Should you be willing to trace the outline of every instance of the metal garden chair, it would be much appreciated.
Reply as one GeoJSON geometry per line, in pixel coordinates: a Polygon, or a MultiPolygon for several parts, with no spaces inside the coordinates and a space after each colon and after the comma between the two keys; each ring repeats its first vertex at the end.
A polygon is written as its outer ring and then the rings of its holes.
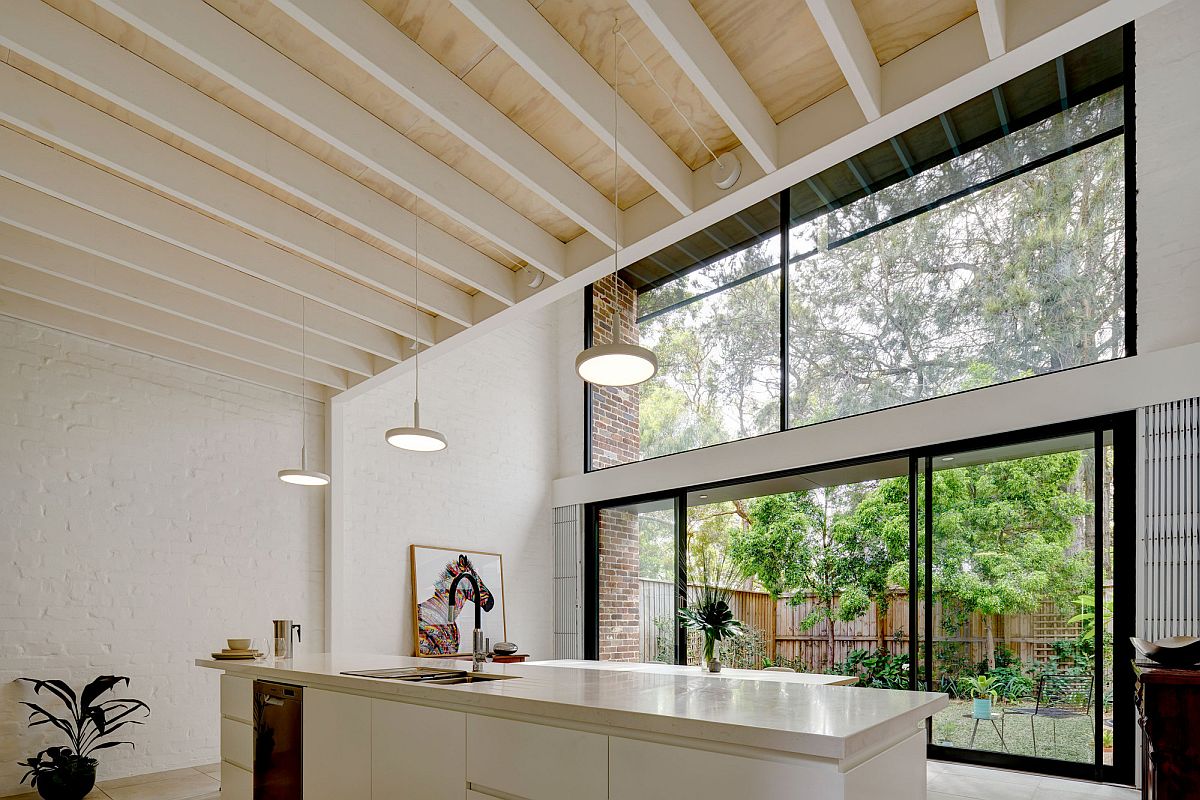
{"type": "Polygon", "coordinates": [[[1006,710],[1006,714],[1028,716],[1030,720],[1034,754],[1037,755],[1036,728],[1034,722],[1035,717],[1049,718],[1052,722],[1052,744],[1057,747],[1057,721],[1061,719],[1081,717],[1090,717],[1093,695],[1094,677],[1054,674],[1042,676],[1037,683],[1035,707],[1006,710]]]}

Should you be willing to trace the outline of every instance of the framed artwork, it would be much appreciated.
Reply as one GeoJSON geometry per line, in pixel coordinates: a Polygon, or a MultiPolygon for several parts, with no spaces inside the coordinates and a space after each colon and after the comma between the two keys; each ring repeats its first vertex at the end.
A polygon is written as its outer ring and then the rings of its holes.
{"type": "Polygon", "coordinates": [[[502,558],[500,554],[432,546],[410,545],[411,579],[413,590],[413,626],[415,655],[422,657],[444,657],[471,654],[476,602],[482,612],[482,629],[493,645],[506,639],[502,558]],[[470,581],[465,578],[458,583],[454,598],[450,597],[450,587],[455,577],[464,573],[473,576],[480,586],[478,599],[470,581]]]}

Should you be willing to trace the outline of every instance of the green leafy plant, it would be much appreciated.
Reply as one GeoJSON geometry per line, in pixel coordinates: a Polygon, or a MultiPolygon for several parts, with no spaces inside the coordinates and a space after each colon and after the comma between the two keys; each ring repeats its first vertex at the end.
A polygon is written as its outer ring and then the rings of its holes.
{"type": "Polygon", "coordinates": [[[972,677],[963,676],[960,680],[960,693],[972,699],[986,699],[996,702],[999,696],[996,687],[997,683],[996,679],[988,675],[980,675],[972,677]]]}
{"type": "MultiPolygon", "coordinates": [[[[1080,638],[1086,640],[1094,642],[1096,630],[1096,607],[1095,598],[1089,594],[1083,594],[1076,597],[1074,601],[1080,608],[1080,612],[1068,620],[1068,624],[1081,623],[1082,627],[1080,638]]],[[[1102,604],[1101,619],[1102,629],[1105,633],[1111,630],[1113,615],[1113,597],[1107,596],[1102,604]]]]}
{"type": "Polygon", "coordinates": [[[40,696],[44,691],[61,702],[67,713],[62,716],[55,715],[38,703],[22,701],[30,710],[29,726],[51,725],[67,736],[70,747],[50,747],[19,763],[28,769],[21,782],[29,779],[32,786],[49,783],[62,787],[80,787],[86,785],[79,797],[89,792],[95,777],[96,759],[91,756],[95,751],[133,743],[107,739],[118,730],[132,724],[143,724],[142,720],[130,718],[140,712],[144,718],[149,716],[149,707],[142,701],[130,698],[100,698],[123,683],[128,687],[129,677],[105,675],[92,680],[78,695],[65,681],[24,678],[18,679],[33,684],[34,693],[40,696]]]}
{"type": "Polygon", "coordinates": [[[851,675],[859,677],[858,686],[872,688],[909,689],[909,662],[907,654],[892,654],[884,650],[869,651],[861,649],[854,649],[849,652],[846,661],[835,665],[835,672],[839,674],[851,675]]]}
{"type": "Polygon", "coordinates": [[[1034,681],[1018,667],[1012,666],[1001,666],[986,675],[994,681],[994,689],[998,698],[1006,702],[1016,702],[1032,696],[1034,692],[1034,681]]]}
{"type": "Polygon", "coordinates": [[[743,635],[746,629],[743,623],[735,618],[726,599],[719,596],[719,592],[709,592],[710,587],[705,587],[699,600],[693,605],[680,609],[679,617],[685,628],[702,633],[704,639],[703,658],[706,663],[714,660],[717,642],[743,635]]]}

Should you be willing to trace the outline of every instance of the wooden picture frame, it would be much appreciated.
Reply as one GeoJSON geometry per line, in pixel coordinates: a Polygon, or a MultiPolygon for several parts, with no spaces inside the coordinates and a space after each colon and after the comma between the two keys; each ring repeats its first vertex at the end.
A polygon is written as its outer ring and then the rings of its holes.
{"type": "Polygon", "coordinates": [[[452,623],[445,615],[449,608],[447,593],[454,575],[468,568],[481,580],[481,594],[485,594],[485,606],[482,623],[485,634],[493,644],[507,640],[502,554],[440,546],[410,544],[410,578],[412,602],[412,627],[414,656],[428,658],[450,658],[471,654],[471,632],[473,628],[474,600],[466,599],[472,591],[470,582],[462,581],[455,595],[461,599],[452,623]],[[490,599],[491,609],[485,608],[490,599]]]}

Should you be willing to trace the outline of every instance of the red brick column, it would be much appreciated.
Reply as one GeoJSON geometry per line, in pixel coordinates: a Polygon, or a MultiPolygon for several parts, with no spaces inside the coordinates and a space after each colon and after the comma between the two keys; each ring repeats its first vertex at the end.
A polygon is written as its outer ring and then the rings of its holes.
{"type": "MultiPolygon", "coordinates": [[[[636,461],[640,459],[639,403],[639,387],[610,387],[592,386],[592,429],[591,464],[593,469],[636,461]]],[[[593,342],[599,344],[612,343],[615,311],[619,307],[621,311],[620,342],[636,344],[639,340],[636,323],[637,307],[637,293],[624,281],[609,275],[593,284],[593,342]]]]}
{"type": "MultiPolygon", "coordinates": [[[[640,661],[640,543],[637,513],[619,509],[604,509],[600,516],[599,558],[600,574],[600,636],[599,659],[615,661],[640,661]]],[[[638,461],[640,457],[639,404],[639,387],[608,387],[592,386],[592,467],[597,468],[638,461]]],[[[593,340],[596,344],[613,342],[615,309],[621,310],[619,341],[637,344],[637,294],[627,283],[610,275],[593,284],[593,340]]]]}

